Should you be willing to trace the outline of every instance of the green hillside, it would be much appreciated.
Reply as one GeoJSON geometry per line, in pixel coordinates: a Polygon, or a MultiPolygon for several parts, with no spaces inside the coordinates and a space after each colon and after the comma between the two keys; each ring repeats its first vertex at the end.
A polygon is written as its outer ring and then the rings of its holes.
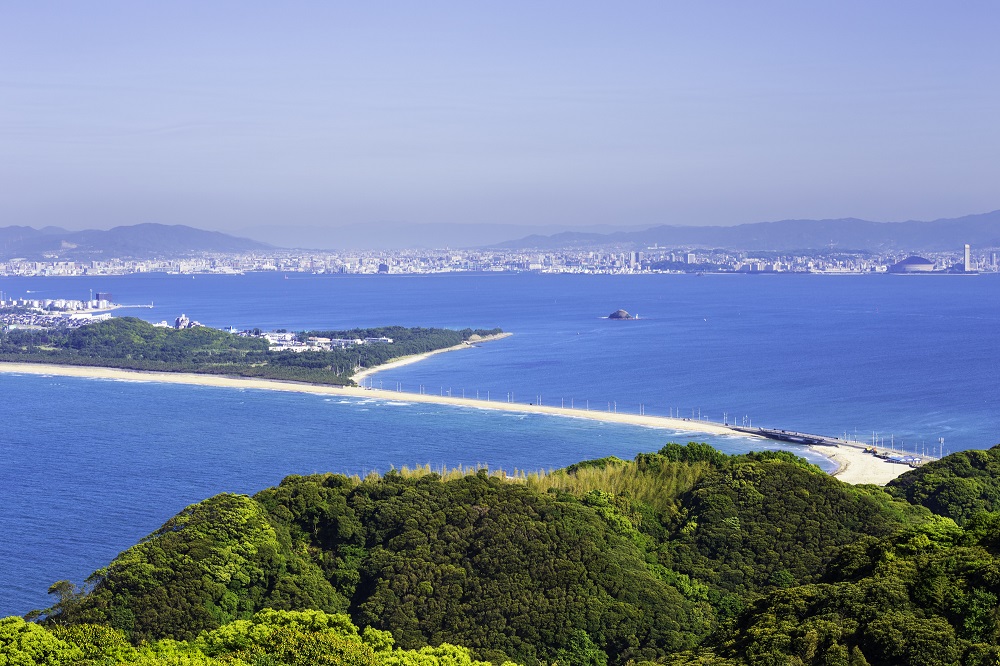
{"type": "Polygon", "coordinates": [[[952,518],[960,524],[965,524],[980,513],[1000,511],[1000,445],[988,450],[972,450],[957,452],[939,460],[928,463],[899,477],[887,486],[888,491],[913,503],[925,506],[940,515],[952,518]]]}
{"type": "Polygon", "coordinates": [[[27,661],[22,663],[137,663],[167,646],[193,663],[291,664],[309,650],[332,663],[403,663],[422,649],[455,650],[461,657],[497,663],[626,665],[631,663],[868,665],[996,664],[1000,658],[1000,514],[981,512],[959,523],[908,500],[902,491],[844,484],[791,454],[767,452],[727,457],[706,445],[671,445],[628,462],[614,458],[583,462],[550,474],[508,478],[479,472],[408,470],[360,479],[331,474],[291,478],[252,497],[223,494],[193,505],[91,577],[82,592],[64,582],[53,587],[57,605],[40,614],[41,625],[19,625],[11,630],[85,650],[92,634],[125,656],[89,661],[27,661]],[[316,635],[297,626],[295,637],[267,627],[307,610],[354,637],[316,635]],[[213,646],[231,633],[237,634],[223,650],[213,646]]]}

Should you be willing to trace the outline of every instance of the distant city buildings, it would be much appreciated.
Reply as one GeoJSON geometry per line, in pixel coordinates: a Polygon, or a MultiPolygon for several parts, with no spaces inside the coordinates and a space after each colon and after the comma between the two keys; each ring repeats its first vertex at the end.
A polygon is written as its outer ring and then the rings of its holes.
{"type": "MultiPolygon", "coordinates": [[[[0,297],[0,309],[18,308],[43,312],[59,312],[63,313],[84,312],[96,312],[109,310],[120,306],[111,302],[109,298],[98,298],[87,300],[79,300],[59,298],[53,299],[11,298],[0,297]]],[[[110,294],[98,294],[98,296],[106,296],[110,297],[110,294]]]]}
{"type": "MultiPolygon", "coordinates": [[[[118,306],[105,299],[78,300],[57,298],[53,299],[14,298],[0,296],[0,326],[9,329],[76,328],[92,322],[104,320],[111,316],[108,311],[118,306]]],[[[111,294],[98,294],[106,296],[111,294]]]]}
{"type": "MultiPolygon", "coordinates": [[[[758,252],[684,247],[668,248],[653,246],[640,252],[629,248],[570,249],[540,252],[536,250],[425,250],[350,252],[293,250],[276,250],[269,253],[215,254],[179,259],[132,260],[113,259],[87,262],[10,260],[0,263],[0,276],[99,276],[149,273],[188,274],[237,274],[251,272],[334,274],[422,274],[456,272],[518,272],[604,274],[701,272],[760,273],[884,273],[915,254],[901,251],[869,252],[860,251],[758,252]]],[[[931,271],[955,270],[969,272],[998,270],[998,247],[978,251],[958,244],[956,252],[923,253],[918,256],[932,266],[931,271]]],[[[111,303],[111,293],[98,292],[94,301],[111,303]]],[[[924,268],[914,267],[910,272],[923,272],[924,268]]]]}
{"type": "Polygon", "coordinates": [[[266,339],[271,350],[278,351],[306,352],[311,351],[326,351],[376,343],[392,344],[394,339],[386,337],[346,338],[331,338],[312,336],[302,338],[295,333],[276,331],[269,332],[251,331],[243,331],[235,334],[245,337],[257,337],[266,339]]]}

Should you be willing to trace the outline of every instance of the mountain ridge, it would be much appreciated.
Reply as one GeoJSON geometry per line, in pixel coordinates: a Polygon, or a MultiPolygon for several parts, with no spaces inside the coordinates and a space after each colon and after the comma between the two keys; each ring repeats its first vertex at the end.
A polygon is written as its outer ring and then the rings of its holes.
{"type": "MultiPolygon", "coordinates": [[[[651,247],[783,252],[828,250],[837,251],[906,251],[913,252],[958,250],[967,243],[979,248],[1000,246],[1000,209],[991,212],[927,221],[880,222],[855,218],[820,219],[791,219],[722,226],[637,225],[605,232],[608,226],[591,226],[579,231],[565,229],[551,234],[535,233],[512,240],[498,241],[504,234],[529,229],[528,225],[467,225],[415,224],[407,235],[400,231],[405,225],[378,226],[380,240],[361,238],[359,229],[333,228],[321,231],[314,227],[286,227],[285,242],[272,244],[218,231],[209,231],[188,226],[151,223],[117,226],[107,230],[72,231],[50,225],[41,229],[15,225],[0,228],[0,260],[18,257],[28,259],[90,260],[115,258],[142,259],[183,256],[209,252],[235,253],[331,244],[346,248],[403,249],[458,247],[503,250],[577,250],[612,246],[620,249],[643,250],[651,247]],[[405,243],[416,235],[423,238],[423,243],[405,243]]],[[[560,227],[548,224],[540,229],[552,230],[560,227]]],[[[268,241],[278,239],[273,233],[267,233],[268,241]]]]}
{"type": "Polygon", "coordinates": [[[618,245],[640,250],[651,246],[719,248],[752,251],[781,251],[831,249],[844,250],[891,250],[936,251],[960,248],[965,242],[981,247],[1000,247],[1000,209],[991,212],[929,221],[879,222],[854,218],[813,220],[795,219],[741,224],[733,226],[693,226],[659,225],[640,231],[627,231],[604,234],[565,232],[549,236],[533,235],[491,246],[500,249],[530,248],[544,250],[565,249],[601,245],[618,245]]]}
{"type": "Polygon", "coordinates": [[[167,256],[180,256],[208,252],[228,253],[271,249],[268,244],[215,231],[208,231],[184,225],[166,225],[155,222],[113,227],[107,230],[94,230],[70,231],[56,227],[46,227],[40,230],[23,226],[0,227],[0,260],[21,257],[28,259],[57,258],[64,260],[111,258],[143,259],[167,256]]]}

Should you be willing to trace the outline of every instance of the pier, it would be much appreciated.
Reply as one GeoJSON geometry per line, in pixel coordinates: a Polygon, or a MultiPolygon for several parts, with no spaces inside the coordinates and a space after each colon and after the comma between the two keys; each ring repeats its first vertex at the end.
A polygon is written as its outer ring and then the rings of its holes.
{"type": "Polygon", "coordinates": [[[732,431],[784,442],[809,446],[828,446],[833,447],[844,446],[862,449],[867,453],[891,463],[906,465],[913,467],[939,459],[926,453],[920,454],[908,454],[901,449],[897,451],[883,447],[879,449],[875,444],[865,445],[855,441],[806,433],[778,429],[758,428],[739,426],[729,426],[732,431]]]}
{"type": "MultiPolygon", "coordinates": [[[[575,398],[556,398],[551,406],[543,404],[543,395],[535,394],[531,400],[519,402],[511,390],[491,401],[490,391],[475,390],[474,397],[462,387],[460,399],[452,387],[440,386],[438,396],[430,395],[425,385],[418,385],[418,395],[422,398],[435,398],[455,404],[529,412],[554,414],[664,428],[681,431],[693,431],[716,435],[739,435],[763,438],[799,446],[856,449],[888,462],[914,467],[940,458],[943,454],[943,441],[941,439],[942,451],[937,457],[923,449],[922,453],[915,448],[908,454],[899,441],[898,446],[881,444],[873,431],[871,444],[847,436],[837,437],[784,429],[753,426],[748,416],[743,418],[742,425],[730,423],[728,412],[720,423],[703,416],[700,408],[692,408],[690,417],[681,416],[682,410],[671,406],[669,416],[650,414],[643,402],[625,409],[615,400],[596,401],[593,405],[589,399],[581,400],[578,407],[575,398]]],[[[377,371],[377,367],[357,376],[361,381],[361,390],[383,390],[382,382],[376,388],[370,375],[377,371]]],[[[398,381],[392,392],[413,396],[398,381]]],[[[834,456],[832,451],[824,456],[834,456]]]]}
{"type": "Polygon", "coordinates": [[[740,433],[754,435],[774,440],[804,445],[835,446],[853,443],[842,439],[807,433],[768,428],[737,426],[729,426],[732,430],[740,433]]]}

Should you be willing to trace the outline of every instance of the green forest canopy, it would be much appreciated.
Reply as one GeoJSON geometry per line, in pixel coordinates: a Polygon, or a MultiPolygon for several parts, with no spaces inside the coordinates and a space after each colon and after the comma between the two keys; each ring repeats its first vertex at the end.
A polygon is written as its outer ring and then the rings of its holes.
{"type": "Polygon", "coordinates": [[[970,450],[958,452],[939,460],[930,462],[890,482],[886,490],[893,494],[906,499],[911,503],[925,506],[937,514],[951,518],[961,525],[966,524],[982,512],[1000,512],[1000,446],[987,450],[970,450]]]}
{"type": "MultiPolygon", "coordinates": [[[[668,445],[656,453],[586,462],[547,474],[506,478],[479,472],[396,471],[363,479],[332,474],[288,478],[252,497],[223,494],[189,507],[89,579],[82,592],[64,581],[53,588],[58,603],[40,615],[42,625],[18,630],[80,646],[65,637],[95,631],[134,660],[166,647],[200,659],[238,659],[255,664],[299,663],[269,643],[270,631],[250,630],[266,613],[313,611],[352,625],[413,656],[426,649],[466,650],[461,659],[527,664],[863,664],[876,665],[995,664],[1000,657],[1000,514],[982,510],[959,524],[893,490],[844,484],[788,452],[764,452],[728,457],[703,444],[668,445]],[[230,652],[213,652],[204,646],[226,631],[262,637],[236,639],[230,652]]],[[[343,647],[326,647],[326,637],[287,637],[317,646],[315,654],[346,654],[343,647]]],[[[366,652],[329,663],[383,663],[389,652],[366,652]]],[[[900,478],[901,485],[932,482],[917,469],[900,478]]]]}
{"type": "Polygon", "coordinates": [[[83,666],[105,664],[133,664],[137,666],[160,666],[167,664],[190,666],[259,666],[279,664],[293,666],[489,666],[488,662],[475,660],[467,648],[446,644],[413,650],[397,649],[390,633],[368,628],[360,631],[346,615],[313,610],[297,611],[263,610],[251,616],[202,633],[192,641],[157,640],[134,646],[121,631],[104,625],[82,624],[43,627],[15,617],[0,619],[0,664],[7,666],[83,666]]]}

